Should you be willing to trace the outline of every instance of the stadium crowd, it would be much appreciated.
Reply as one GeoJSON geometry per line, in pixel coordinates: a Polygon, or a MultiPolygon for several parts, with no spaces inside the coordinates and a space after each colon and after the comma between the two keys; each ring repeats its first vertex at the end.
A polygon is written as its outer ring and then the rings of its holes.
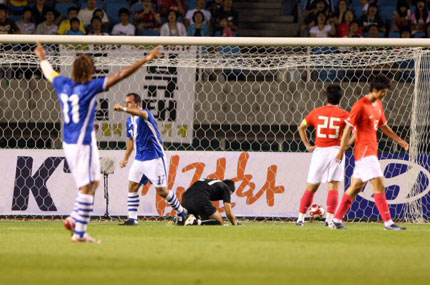
{"type": "Polygon", "coordinates": [[[237,35],[239,13],[233,8],[233,0],[139,0],[138,2],[123,0],[61,0],[57,1],[51,0],[0,0],[0,34],[35,34],[56,35],[93,35],[154,36],[220,36],[231,37],[237,35]]]}
{"type": "Polygon", "coordinates": [[[421,38],[430,36],[430,12],[429,14],[430,1],[426,0],[363,0],[358,1],[346,0],[305,0],[303,12],[303,23],[301,27],[301,34],[313,37],[368,37],[372,38],[385,37],[393,37],[408,38],[412,37],[421,38]]]}

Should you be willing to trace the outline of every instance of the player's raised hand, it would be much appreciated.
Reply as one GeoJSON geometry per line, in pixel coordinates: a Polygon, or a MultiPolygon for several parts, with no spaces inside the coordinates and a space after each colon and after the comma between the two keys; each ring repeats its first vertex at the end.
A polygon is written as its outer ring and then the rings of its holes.
{"type": "Polygon", "coordinates": [[[127,166],[128,160],[125,159],[123,160],[119,163],[121,169],[122,168],[123,168],[127,166]]]}
{"type": "Polygon", "coordinates": [[[399,142],[399,145],[406,151],[410,150],[409,149],[409,145],[406,141],[402,140],[399,142]]]}
{"type": "Polygon", "coordinates": [[[35,48],[34,52],[38,57],[40,61],[42,61],[46,59],[46,54],[44,49],[40,42],[35,43],[37,44],[36,48],[35,48]]]}
{"type": "Polygon", "coordinates": [[[146,59],[149,61],[150,61],[157,58],[161,58],[162,56],[161,52],[160,51],[161,46],[160,45],[156,47],[147,55],[146,59]]]}
{"type": "Polygon", "coordinates": [[[123,111],[123,107],[118,103],[115,104],[113,109],[115,110],[113,111],[123,111]]]}

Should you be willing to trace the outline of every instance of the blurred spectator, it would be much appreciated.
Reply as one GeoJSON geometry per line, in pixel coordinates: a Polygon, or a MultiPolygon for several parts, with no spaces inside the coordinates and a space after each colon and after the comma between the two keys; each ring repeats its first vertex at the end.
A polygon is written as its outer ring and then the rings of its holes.
{"type": "Polygon", "coordinates": [[[367,37],[372,38],[379,38],[379,30],[377,25],[373,24],[371,24],[368,28],[367,37]]]}
{"type": "Polygon", "coordinates": [[[337,6],[335,13],[333,15],[334,22],[336,25],[340,25],[343,22],[345,13],[348,9],[347,0],[339,0],[337,6]]]}
{"type": "Polygon", "coordinates": [[[197,3],[197,7],[194,9],[187,11],[185,18],[185,25],[188,26],[194,23],[192,18],[195,12],[198,11],[202,12],[204,14],[205,22],[209,25],[212,16],[210,12],[209,11],[205,9],[206,5],[206,0],[198,0],[197,3]]]}
{"type": "Polygon", "coordinates": [[[18,26],[22,34],[32,34],[35,32],[36,26],[32,21],[32,10],[29,6],[24,9],[23,20],[17,22],[17,26],[18,26]]]}
{"type": "Polygon", "coordinates": [[[102,19],[102,29],[103,31],[107,31],[109,28],[109,20],[105,12],[101,9],[98,8],[93,11],[93,13],[92,18],[96,17],[100,17],[98,18],[102,19]],[[104,22],[103,23],[103,19],[107,19],[108,21],[104,22]]]}
{"type": "Polygon", "coordinates": [[[120,18],[121,22],[115,25],[112,30],[112,35],[135,36],[135,26],[129,22],[130,12],[127,8],[121,8],[118,13],[120,18]]]}
{"type": "Polygon", "coordinates": [[[220,25],[222,29],[222,37],[234,37],[234,35],[231,28],[228,24],[228,20],[227,17],[225,17],[220,20],[220,25]]]}
{"type": "Polygon", "coordinates": [[[233,0],[224,0],[223,8],[220,12],[215,15],[212,16],[214,16],[214,20],[215,26],[214,28],[215,32],[222,31],[223,29],[220,24],[220,20],[225,17],[228,19],[228,24],[232,31],[237,31],[238,27],[239,19],[239,13],[234,9],[233,8],[233,0]]]}
{"type": "Polygon", "coordinates": [[[164,17],[168,17],[169,12],[170,10],[174,10],[179,14],[182,16],[185,16],[185,10],[186,12],[185,4],[185,0],[161,0],[161,16],[164,17]]]}
{"type": "Polygon", "coordinates": [[[138,10],[134,16],[134,18],[136,25],[136,34],[140,35],[144,35],[149,32],[154,33],[154,32],[158,33],[158,28],[162,22],[161,18],[159,14],[153,10],[153,5],[151,0],[143,0],[143,9],[139,11],[138,10]]]}
{"type": "Polygon", "coordinates": [[[74,18],[70,19],[70,28],[66,33],[66,35],[84,35],[84,33],[81,29],[80,31],[80,25],[81,21],[77,18],[74,18]]]}
{"type": "Polygon", "coordinates": [[[411,17],[412,29],[412,33],[413,35],[417,33],[425,33],[425,30],[427,25],[430,21],[430,13],[429,13],[424,0],[418,0],[416,4],[416,7],[414,13],[412,13],[411,17]]]}
{"type": "Polygon", "coordinates": [[[200,11],[196,11],[193,16],[193,20],[194,24],[191,24],[188,28],[188,36],[209,36],[209,28],[205,21],[204,16],[204,14],[200,11]]]}
{"type": "Polygon", "coordinates": [[[223,0],[214,0],[207,8],[207,9],[211,14],[213,18],[217,13],[223,9],[223,0]]]}
{"type": "Polygon", "coordinates": [[[35,31],[36,34],[53,35],[57,34],[57,31],[58,27],[55,23],[55,17],[54,10],[48,8],[45,12],[45,16],[46,20],[43,22],[37,25],[36,32],[35,31]]]}
{"type": "Polygon", "coordinates": [[[18,16],[22,16],[24,12],[25,7],[27,7],[28,1],[26,0],[11,0],[4,2],[9,4],[7,4],[8,10],[8,14],[11,15],[18,16]]]}
{"type": "Polygon", "coordinates": [[[361,9],[362,15],[361,13],[360,17],[364,15],[367,15],[367,12],[369,7],[370,1],[368,0],[360,0],[360,3],[362,7],[361,9]]]}
{"type": "MultiPolygon", "coordinates": [[[[64,35],[68,32],[67,31],[71,29],[70,20],[74,18],[77,18],[78,13],[78,9],[75,7],[70,7],[68,10],[68,19],[63,20],[60,25],[57,32],[60,35],[64,35]]],[[[80,21],[80,25],[79,29],[85,34],[85,30],[83,21],[80,21]]]]}
{"type": "Polygon", "coordinates": [[[312,13],[309,13],[306,17],[302,26],[302,32],[305,33],[311,28],[317,24],[317,15],[321,12],[322,12],[328,17],[330,17],[331,13],[327,6],[326,2],[323,0],[316,0],[316,4],[315,2],[316,8],[312,9],[312,13]]]}
{"type": "Polygon", "coordinates": [[[8,18],[8,9],[6,5],[4,4],[0,4],[0,34],[20,34],[20,32],[19,28],[14,21],[8,18]]]}
{"type": "MultiPolygon", "coordinates": [[[[311,14],[315,16],[321,10],[318,10],[317,5],[320,0],[306,0],[305,4],[304,5],[304,13],[305,17],[307,17],[311,14]]],[[[325,3],[325,7],[331,12],[333,12],[334,8],[333,1],[331,0],[321,0],[325,3]]]]}
{"type": "MultiPolygon", "coordinates": [[[[83,21],[85,26],[90,24],[91,20],[92,19],[94,10],[95,10],[100,7],[97,7],[97,0],[87,0],[87,8],[81,9],[78,14],[78,18],[82,21],[83,21]]],[[[104,17],[102,18],[102,22],[108,22],[109,20],[105,13],[104,12],[104,17]]]]}
{"type": "MultiPolygon", "coordinates": [[[[32,11],[33,20],[36,26],[45,21],[46,19],[46,10],[51,9],[50,5],[45,4],[45,0],[36,0],[36,4],[33,6],[32,11]]],[[[56,25],[57,25],[61,22],[62,16],[58,11],[54,10],[54,20],[56,25]]]]}
{"type": "Polygon", "coordinates": [[[411,38],[412,36],[411,29],[408,27],[403,27],[402,29],[401,27],[400,33],[400,37],[403,38],[411,38]]]}
{"type": "Polygon", "coordinates": [[[163,36],[186,36],[187,32],[186,28],[183,23],[177,22],[177,12],[174,10],[170,10],[168,14],[167,13],[168,22],[164,24],[161,28],[160,35],[163,36]]]}
{"type": "Polygon", "coordinates": [[[411,24],[411,13],[409,4],[407,0],[398,0],[396,9],[393,13],[393,19],[391,23],[390,33],[391,32],[398,32],[404,28],[405,27],[409,27],[411,24]]]}
{"type": "Polygon", "coordinates": [[[362,15],[359,20],[360,26],[362,26],[365,33],[366,33],[371,25],[376,25],[379,31],[381,32],[385,32],[386,30],[383,19],[379,16],[378,11],[378,7],[374,4],[370,4],[368,10],[367,15],[362,15]]]}
{"type": "MultiPolygon", "coordinates": [[[[350,24],[355,21],[355,16],[352,10],[347,10],[345,14],[342,22],[337,28],[337,37],[343,37],[347,36],[350,32],[350,24]]],[[[359,34],[362,35],[362,30],[363,29],[359,28],[359,34]]]]}
{"type": "Polygon", "coordinates": [[[91,26],[90,30],[92,30],[87,34],[92,35],[102,35],[100,36],[110,35],[102,30],[102,20],[100,17],[96,16],[91,19],[91,23],[90,26],[91,26]]]}
{"type": "Polygon", "coordinates": [[[330,25],[327,22],[327,17],[325,13],[321,12],[317,15],[317,25],[316,25],[310,29],[309,33],[310,33],[311,37],[327,37],[335,35],[336,31],[336,29],[333,21],[330,25]]]}
{"type": "Polygon", "coordinates": [[[297,8],[298,3],[294,0],[282,0],[281,7],[281,15],[286,16],[294,16],[296,19],[298,9],[297,8]]]}
{"type": "Polygon", "coordinates": [[[344,37],[355,38],[362,37],[362,34],[361,29],[358,22],[356,21],[352,21],[349,25],[349,32],[347,36],[344,37]]]}

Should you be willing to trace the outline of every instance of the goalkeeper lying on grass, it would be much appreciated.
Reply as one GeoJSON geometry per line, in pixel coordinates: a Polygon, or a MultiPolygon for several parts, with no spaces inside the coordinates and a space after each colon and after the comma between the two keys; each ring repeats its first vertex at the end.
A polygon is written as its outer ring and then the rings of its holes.
{"type": "Polygon", "coordinates": [[[222,181],[213,179],[201,179],[196,182],[183,194],[182,206],[188,210],[189,216],[185,222],[185,225],[224,225],[223,219],[217,209],[213,205],[210,201],[216,201],[223,200],[225,210],[228,218],[232,225],[239,225],[232,210],[231,203],[231,195],[235,190],[234,182],[231,180],[226,180],[222,181]]]}

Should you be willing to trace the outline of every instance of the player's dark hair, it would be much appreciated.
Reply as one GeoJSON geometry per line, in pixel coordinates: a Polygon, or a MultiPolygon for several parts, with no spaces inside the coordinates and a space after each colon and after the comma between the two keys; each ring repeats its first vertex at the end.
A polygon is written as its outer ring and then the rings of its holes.
{"type": "Polygon", "coordinates": [[[334,105],[338,105],[343,95],[341,87],[338,85],[336,85],[332,84],[328,86],[326,90],[327,99],[328,103],[334,105]]]}
{"type": "Polygon", "coordinates": [[[95,72],[94,64],[92,58],[89,56],[85,54],[80,54],[75,60],[73,64],[72,79],[78,84],[84,84],[90,81],[95,72]]]}
{"type": "Polygon", "coordinates": [[[235,189],[235,185],[233,180],[227,179],[222,181],[224,182],[222,183],[225,183],[228,187],[231,193],[234,193],[235,189]]]}
{"type": "Polygon", "coordinates": [[[381,74],[380,74],[376,76],[375,76],[370,85],[370,92],[371,92],[375,89],[378,91],[385,89],[389,89],[390,87],[390,80],[385,76],[381,74]]]}
{"type": "Polygon", "coordinates": [[[126,97],[131,96],[135,97],[134,98],[134,102],[139,105],[141,105],[141,98],[137,93],[131,92],[133,93],[128,93],[126,96],[126,97]]]}

